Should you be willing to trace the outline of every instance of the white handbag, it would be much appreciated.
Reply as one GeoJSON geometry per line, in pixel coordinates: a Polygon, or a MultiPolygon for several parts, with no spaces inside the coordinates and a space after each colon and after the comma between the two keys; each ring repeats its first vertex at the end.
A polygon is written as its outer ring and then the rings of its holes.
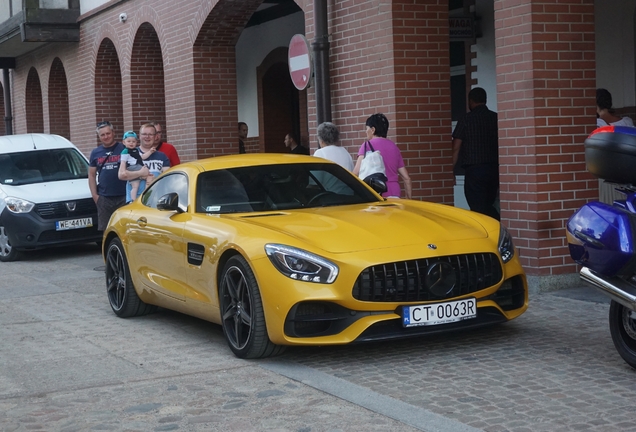
{"type": "Polygon", "coordinates": [[[384,162],[380,152],[375,150],[368,140],[365,144],[365,155],[361,163],[359,177],[364,181],[371,176],[378,177],[385,181],[387,180],[384,162]]]}

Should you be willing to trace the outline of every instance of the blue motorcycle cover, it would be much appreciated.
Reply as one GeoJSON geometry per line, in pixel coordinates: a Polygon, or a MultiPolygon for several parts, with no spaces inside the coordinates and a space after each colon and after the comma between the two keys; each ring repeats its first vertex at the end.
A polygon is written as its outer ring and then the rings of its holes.
{"type": "Polygon", "coordinates": [[[567,222],[567,237],[570,254],[573,260],[597,273],[607,276],[623,275],[630,276],[634,271],[636,260],[634,253],[636,226],[636,215],[621,208],[598,202],[592,202],[582,206],[567,222]]]}

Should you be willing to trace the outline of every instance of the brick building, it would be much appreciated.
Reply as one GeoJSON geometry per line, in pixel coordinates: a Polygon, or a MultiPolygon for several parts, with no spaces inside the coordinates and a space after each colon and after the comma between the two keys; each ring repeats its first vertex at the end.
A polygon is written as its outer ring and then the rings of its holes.
{"type": "MultiPolygon", "coordinates": [[[[532,287],[541,289],[573,283],[578,279],[567,249],[563,224],[575,209],[598,196],[598,181],[586,172],[582,142],[595,125],[594,91],[600,84],[615,93],[615,105],[632,114],[634,110],[633,22],[634,6],[630,0],[584,0],[349,0],[328,2],[329,66],[332,119],[342,131],[342,143],[353,155],[364,138],[364,119],[374,112],[384,112],[391,121],[389,136],[399,144],[411,175],[416,199],[454,204],[454,177],[450,136],[455,115],[465,111],[465,95],[472,85],[480,85],[488,90],[490,107],[499,112],[502,220],[514,236],[532,287]],[[603,27],[620,34],[623,50],[632,51],[616,59],[595,47],[603,38],[598,28],[601,14],[605,13],[603,27]],[[453,39],[450,26],[455,16],[475,20],[477,31],[464,40],[453,39]],[[617,81],[615,65],[624,72],[617,81]],[[597,57],[610,62],[599,66],[597,57]]],[[[314,0],[181,0],[24,0],[10,0],[8,12],[0,8],[0,60],[15,60],[15,65],[0,62],[11,74],[4,74],[2,100],[11,97],[13,133],[44,132],[67,136],[87,154],[97,143],[94,131],[95,123],[108,118],[120,133],[153,118],[164,122],[168,140],[177,147],[183,161],[237,152],[237,121],[249,123],[248,151],[284,151],[283,138],[288,131],[296,131],[304,145],[315,147],[316,109],[315,86],[299,92],[292,87],[287,68],[287,43],[296,32],[314,39],[314,0]],[[76,13],[61,26],[55,9],[76,13]],[[50,33],[51,24],[57,24],[59,32],[50,33]]]]}

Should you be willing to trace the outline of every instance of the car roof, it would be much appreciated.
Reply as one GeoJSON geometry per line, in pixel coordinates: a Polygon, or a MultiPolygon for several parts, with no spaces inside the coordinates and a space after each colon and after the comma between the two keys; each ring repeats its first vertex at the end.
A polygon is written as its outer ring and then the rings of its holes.
{"type": "Polygon", "coordinates": [[[36,150],[40,150],[64,148],[76,148],[72,143],[65,138],[58,135],[33,133],[34,134],[24,134],[0,136],[0,154],[23,152],[36,150]]]}
{"type": "Polygon", "coordinates": [[[299,155],[295,154],[265,153],[249,153],[247,154],[218,156],[205,159],[200,159],[179,165],[176,167],[187,166],[195,166],[201,171],[263,165],[287,164],[300,163],[324,163],[333,164],[329,160],[312,156],[299,155]]]}

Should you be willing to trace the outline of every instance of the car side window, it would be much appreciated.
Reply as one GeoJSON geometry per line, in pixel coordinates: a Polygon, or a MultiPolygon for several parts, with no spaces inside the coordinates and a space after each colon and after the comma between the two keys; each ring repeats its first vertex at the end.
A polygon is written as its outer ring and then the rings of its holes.
{"type": "Polygon", "coordinates": [[[180,207],[187,208],[188,204],[188,177],[183,173],[176,172],[161,177],[154,181],[150,187],[143,193],[141,200],[142,204],[152,208],[157,208],[157,201],[166,194],[174,192],[178,194],[180,207]]]}

